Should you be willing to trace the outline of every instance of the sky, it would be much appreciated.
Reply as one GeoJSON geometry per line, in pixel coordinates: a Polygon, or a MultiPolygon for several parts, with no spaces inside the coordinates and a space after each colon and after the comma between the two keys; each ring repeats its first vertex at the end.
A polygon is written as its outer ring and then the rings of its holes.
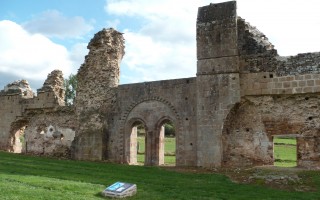
{"type": "MultiPolygon", "coordinates": [[[[112,27],[123,33],[125,38],[125,54],[121,63],[120,76],[120,84],[191,77],[196,76],[196,19],[198,7],[207,5],[211,3],[219,3],[224,1],[217,0],[93,0],[0,0],[0,91],[6,85],[16,80],[26,79],[34,90],[40,88],[49,73],[55,69],[59,69],[63,71],[65,77],[76,73],[88,51],[86,47],[93,35],[104,28],[112,27]]],[[[299,53],[320,52],[320,0],[237,0],[238,15],[265,34],[275,46],[281,56],[295,55],[299,53]]]]}

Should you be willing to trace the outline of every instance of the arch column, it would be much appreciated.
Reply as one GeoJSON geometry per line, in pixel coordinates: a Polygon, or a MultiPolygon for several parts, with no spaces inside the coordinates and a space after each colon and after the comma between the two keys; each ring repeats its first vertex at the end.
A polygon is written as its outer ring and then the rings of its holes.
{"type": "Polygon", "coordinates": [[[162,126],[161,125],[160,129],[155,129],[151,131],[148,131],[146,143],[146,159],[145,164],[147,165],[154,166],[163,165],[164,163],[164,127],[162,126]]]}

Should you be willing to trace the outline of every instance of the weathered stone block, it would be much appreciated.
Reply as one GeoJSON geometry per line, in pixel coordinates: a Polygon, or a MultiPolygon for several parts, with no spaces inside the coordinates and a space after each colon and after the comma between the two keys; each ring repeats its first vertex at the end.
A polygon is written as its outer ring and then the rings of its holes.
{"type": "Polygon", "coordinates": [[[315,81],[313,80],[307,80],[307,86],[314,86],[315,85],[315,81]]]}

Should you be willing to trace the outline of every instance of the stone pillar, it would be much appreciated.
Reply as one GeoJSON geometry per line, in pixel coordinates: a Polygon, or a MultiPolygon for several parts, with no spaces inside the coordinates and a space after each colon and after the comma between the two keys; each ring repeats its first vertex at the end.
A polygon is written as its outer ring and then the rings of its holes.
{"type": "Polygon", "coordinates": [[[85,58],[85,61],[80,68],[77,75],[78,84],[77,89],[77,94],[75,104],[76,110],[75,108],[78,124],[75,139],[73,145],[73,155],[75,159],[94,160],[99,160],[103,159],[103,155],[107,155],[106,151],[107,149],[108,117],[112,115],[114,105],[116,101],[116,93],[115,89],[119,83],[120,62],[124,54],[124,39],[121,33],[113,29],[105,29],[95,34],[95,35],[88,45],[89,53],[85,58]]]}
{"type": "Polygon", "coordinates": [[[217,167],[221,166],[222,152],[223,154],[221,137],[224,121],[228,113],[235,103],[240,101],[240,90],[237,42],[237,25],[236,2],[232,1],[218,4],[212,4],[199,8],[197,20],[197,111],[197,165],[205,167],[217,167]]]}
{"type": "Polygon", "coordinates": [[[137,134],[138,136],[137,126],[136,126],[134,127],[133,127],[131,132],[130,139],[130,146],[129,150],[130,150],[129,156],[130,154],[129,163],[131,165],[136,165],[137,163],[137,155],[138,151],[137,144],[137,134]]]}
{"type": "Polygon", "coordinates": [[[160,134],[159,134],[157,139],[158,141],[158,154],[157,152],[159,159],[158,159],[159,161],[159,165],[164,165],[165,163],[164,159],[165,155],[164,156],[165,152],[165,129],[164,125],[160,127],[160,134]]]}

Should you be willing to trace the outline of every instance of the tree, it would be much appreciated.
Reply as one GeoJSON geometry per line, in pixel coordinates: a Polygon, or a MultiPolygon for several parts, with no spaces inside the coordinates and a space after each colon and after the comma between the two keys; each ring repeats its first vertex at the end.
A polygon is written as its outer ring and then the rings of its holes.
{"type": "Polygon", "coordinates": [[[175,129],[174,125],[171,121],[169,122],[168,122],[164,124],[165,130],[165,136],[168,137],[175,137],[175,129]]]}
{"type": "Polygon", "coordinates": [[[77,76],[72,74],[70,74],[69,77],[64,80],[65,94],[65,102],[67,106],[73,105],[76,96],[77,84],[77,76]]]}

